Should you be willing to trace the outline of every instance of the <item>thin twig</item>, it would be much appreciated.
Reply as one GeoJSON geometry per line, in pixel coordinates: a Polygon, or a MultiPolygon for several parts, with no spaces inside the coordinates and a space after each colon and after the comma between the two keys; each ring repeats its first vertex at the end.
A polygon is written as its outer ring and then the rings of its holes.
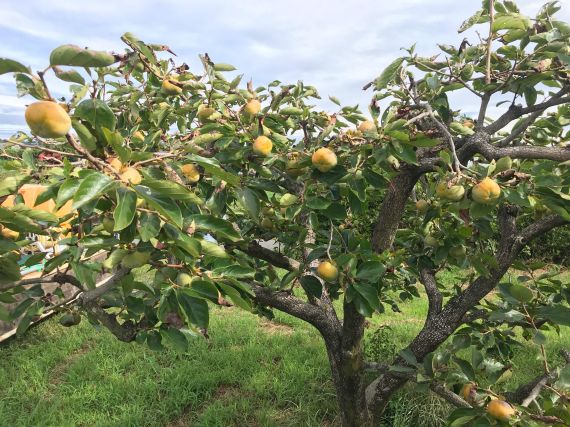
{"type": "Polygon", "coordinates": [[[44,78],[44,74],[49,68],[49,67],[42,71],[38,71],[38,75],[43,85],[47,96],[50,101],[54,101],[54,99],[51,94],[44,78]]]}
{"type": "Polygon", "coordinates": [[[489,33],[487,41],[486,71],[485,80],[486,85],[491,83],[491,53],[493,36],[494,14],[494,0],[489,0],[489,19],[490,17],[489,26],[489,33]]]}
{"type": "Polygon", "coordinates": [[[330,249],[332,244],[333,234],[334,227],[333,226],[332,220],[330,220],[330,233],[329,242],[327,248],[327,255],[329,260],[332,260],[330,253],[330,249]]]}
{"type": "Polygon", "coordinates": [[[445,125],[439,121],[435,115],[431,106],[428,102],[424,105],[428,113],[432,118],[438,128],[444,135],[448,141],[452,153],[454,168],[457,173],[461,173],[460,172],[462,166],[458,158],[456,151],[454,142],[453,137],[445,125]]]}
{"type": "Polygon", "coordinates": [[[22,143],[8,139],[8,140],[4,141],[8,144],[20,146],[20,147],[34,149],[65,156],[77,156],[81,157],[83,156],[70,152],[66,152],[52,149],[43,147],[41,146],[35,146],[27,144],[22,143]]]}

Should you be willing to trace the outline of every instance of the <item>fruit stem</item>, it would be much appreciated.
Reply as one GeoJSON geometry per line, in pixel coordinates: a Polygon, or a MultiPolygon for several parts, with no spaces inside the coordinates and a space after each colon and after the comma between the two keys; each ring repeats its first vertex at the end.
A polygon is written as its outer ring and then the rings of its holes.
{"type": "Polygon", "coordinates": [[[50,68],[46,68],[46,70],[40,71],[38,71],[38,75],[43,85],[47,96],[50,101],[54,101],[54,99],[51,94],[44,77],[44,73],[50,68]]]}

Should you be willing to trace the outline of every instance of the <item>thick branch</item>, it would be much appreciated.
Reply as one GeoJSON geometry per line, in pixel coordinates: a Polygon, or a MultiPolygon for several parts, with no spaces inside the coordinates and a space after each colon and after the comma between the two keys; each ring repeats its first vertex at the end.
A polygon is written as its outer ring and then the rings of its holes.
{"type": "Polygon", "coordinates": [[[434,271],[426,268],[420,269],[420,279],[423,285],[427,295],[429,304],[427,317],[426,321],[429,322],[437,315],[441,312],[443,300],[442,296],[437,287],[434,271]]]}
{"type": "Polygon", "coordinates": [[[121,279],[129,273],[130,269],[125,268],[121,268],[116,271],[114,275],[111,276],[105,281],[95,288],[86,292],[85,292],[78,297],[79,303],[81,305],[86,305],[97,300],[97,299],[110,290],[117,286],[121,279]]]}
{"type": "Polygon", "coordinates": [[[486,143],[480,143],[476,147],[478,152],[488,160],[497,159],[508,156],[514,159],[540,159],[557,161],[561,162],[570,160],[570,148],[532,146],[528,145],[501,147],[486,143]]]}
{"type": "Polygon", "coordinates": [[[548,100],[544,102],[523,108],[519,105],[513,105],[502,115],[494,122],[484,128],[485,132],[491,135],[508,125],[511,122],[525,115],[539,111],[543,111],[551,107],[570,102],[570,97],[563,97],[566,93],[570,92],[570,85],[566,85],[548,100]]]}
{"type": "Polygon", "coordinates": [[[486,92],[482,97],[482,99],[480,108],[477,119],[476,128],[479,129],[483,128],[485,123],[485,118],[487,109],[492,95],[490,92],[486,92]]]}
{"type": "Polygon", "coordinates": [[[82,285],[78,279],[71,275],[56,272],[52,274],[41,277],[28,279],[24,279],[19,281],[1,284],[0,285],[0,292],[22,286],[37,284],[42,284],[57,283],[61,285],[67,283],[68,283],[81,290],[84,290],[82,285]]]}
{"type": "Polygon", "coordinates": [[[262,246],[254,240],[245,246],[234,246],[239,250],[255,258],[261,259],[277,267],[291,271],[298,270],[300,266],[299,262],[284,255],[262,246]]]}
{"type": "Polygon", "coordinates": [[[97,320],[122,342],[131,342],[135,339],[138,332],[146,326],[146,321],[143,319],[140,323],[135,323],[131,321],[127,321],[122,324],[118,322],[116,315],[108,313],[93,300],[83,306],[84,310],[97,320]]]}
{"type": "Polygon", "coordinates": [[[520,135],[524,133],[528,127],[534,123],[538,117],[542,116],[543,110],[540,110],[533,113],[523,120],[517,127],[512,130],[510,135],[496,144],[501,147],[506,146],[520,135]]]}
{"type": "Polygon", "coordinates": [[[317,328],[325,338],[330,337],[338,340],[340,332],[334,323],[331,322],[321,307],[307,303],[285,291],[275,291],[259,285],[252,284],[252,289],[255,294],[255,301],[260,304],[274,308],[284,312],[307,322],[311,324],[317,328]]]}
{"type": "Polygon", "coordinates": [[[458,395],[444,386],[444,385],[437,382],[432,382],[430,385],[430,389],[449,403],[457,407],[462,408],[469,408],[472,406],[458,395]]]}
{"type": "Polygon", "coordinates": [[[525,228],[519,233],[520,243],[522,245],[526,244],[533,239],[557,227],[563,226],[569,224],[570,224],[570,221],[564,220],[560,215],[552,214],[544,217],[537,221],[531,224],[525,228]]]}
{"type": "MultiPolygon", "coordinates": [[[[507,399],[511,402],[527,407],[528,407],[539,394],[544,387],[553,383],[558,379],[558,370],[553,370],[550,372],[539,376],[527,383],[520,386],[514,391],[506,394],[507,399]]],[[[560,353],[566,360],[566,364],[570,363],[570,357],[566,358],[568,352],[561,349],[560,353]]]]}
{"type": "Polygon", "coordinates": [[[420,168],[413,166],[402,167],[402,171],[391,180],[389,187],[379,211],[378,218],[373,230],[372,245],[375,251],[379,253],[390,248],[393,242],[396,232],[404,211],[406,203],[417,181],[423,172],[420,168]]]}
{"type": "MultiPolygon", "coordinates": [[[[466,313],[478,304],[480,300],[492,290],[507,270],[526,243],[532,239],[554,228],[567,223],[556,215],[545,217],[518,233],[516,231],[516,217],[517,209],[509,206],[503,206],[499,213],[499,225],[501,232],[501,237],[495,258],[497,262],[497,267],[490,269],[488,277],[479,277],[462,293],[451,299],[437,316],[430,322],[426,322],[423,328],[410,344],[408,348],[414,355],[418,361],[422,361],[426,355],[436,350],[462,323],[466,313]]],[[[393,393],[403,385],[407,380],[388,373],[373,382],[368,388],[366,393],[374,415],[380,414],[393,393]]],[[[393,363],[394,365],[407,364],[400,356],[393,363]]]]}

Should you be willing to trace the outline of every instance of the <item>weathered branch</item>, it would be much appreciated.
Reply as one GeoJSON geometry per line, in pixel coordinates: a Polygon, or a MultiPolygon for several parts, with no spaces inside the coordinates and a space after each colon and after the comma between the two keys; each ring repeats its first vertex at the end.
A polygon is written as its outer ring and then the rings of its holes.
{"type": "Polygon", "coordinates": [[[423,285],[428,298],[429,307],[426,321],[429,322],[437,315],[441,312],[443,300],[443,298],[437,287],[435,276],[435,272],[426,268],[420,269],[420,279],[423,285]]]}
{"type": "Polygon", "coordinates": [[[19,281],[0,284],[0,292],[22,286],[37,284],[42,284],[57,283],[61,285],[66,283],[70,284],[79,289],[83,291],[84,289],[81,283],[78,279],[71,275],[56,272],[52,274],[36,278],[27,279],[23,279],[19,281]]]}
{"type": "Polygon", "coordinates": [[[96,319],[114,335],[121,341],[126,342],[131,342],[135,339],[138,332],[147,326],[147,323],[144,318],[141,322],[135,323],[131,321],[127,321],[121,324],[117,319],[116,315],[107,312],[93,300],[83,305],[83,309],[89,314],[96,319]]]}
{"type": "Polygon", "coordinates": [[[540,422],[548,425],[551,426],[555,424],[567,425],[567,423],[563,420],[555,416],[542,415],[534,414],[530,414],[529,416],[532,420],[540,422]]]}
{"type": "Polygon", "coordinates": [[[292,271],[297,270],[301,267],[299,262],[280,253],[264,247],[254,240],[245,246],[231,246],[251,256],[265,261],[277,267],[292,271]]]}
{"type": "Polygon", "coordinates": [[[307,303],[285,291],[276,291],[256,284],[252,284],[252,289],[255,295],[255,301],[262,305],[277,309],[307,322],[317,328],[325,338],[329,337],[337,339],[340,335],[340,331],[335,324],[330,322],[324,311],[318,306],[307,303]]]}
{"type": "MultiPolygon", "coordinates": [[[[520,404],[521,406],[528,407],[545,386],[553,384],[558,378],[558,370],[552,370],[551,372],[540,375],[529,382],[518,387],[515,391],[506,393],[505,395],[508,400],[513,403],[520,404]]],[[[565,358],[566,364],[570,364],[570,356],[567,351],[561,349],[560,354],[565,358]]]]}
{"type": "Polygon", "coordinates": [[[537,221],[531,224],[522,230],[519,234],[520,244],[521,246],[527,243],[537,237],[557,227],[563,226],[569,224],[570,224],[570,221],[565,220],[560,216],[556,214],[552,214],[544,217],[537,221]]]}
{"type": "Polygon", "coordinates": [[[539,111],[543,111],[551,107],[570,102],[570,97],[563,97],[566,93],[570,92],[570,85],[565,85],[560,91],[555,94],[548,100],[541,103],[530,106],[524,108],[519,105],[513,105],[502,115],[495,121],[489,125],[483,128],[485,132],[491,135],[508,125],[511,122],[525,115],[539,111]]]}
{"type": "MultiPolygon", "coordinates": [[[[502,206],[499,212],[499,225],[501,236],[498,249],[495,255],[497,262],[497,267],[491,268],[488,276],[476,279],[465,291],[451,299],[431,322],[427,322],[417,336],[413,339],[408,348],[418,361],[422,361],[426,355],[436,350],[462,323],[466,313],[472,308],[497,285],[525,244],[534,238],[556,227],[568,223],[556,214],[545,217],[517,233],[516,226],[516,221],[517,208],[509,206],[502,206]]],[[[392,374],[388,373],[377,379],[370,384],[366,393],[373,415],[381,414],[391,395],[407,381],[392,374]]],[[[396,365],[406,365],[406,361],[399,357],[392,363],[396,365]]]]}
{"type": "Polygon", "coordinates": [[[469,408],[472,406],[467,402],[463,398],[447,388],[444,385],[434,381],[430,385],[430,389],[449,403],[457,407],[462,408],[469,408]]]}
{"type": "Polygon", "coordinates": [[[498,146],[501,147],[507,146],[508,144],[517,138],[517,137],[525,132],[527,128],[535,122],[537,118],[541,116],[544,110],[540,110],[536,111],[523,120],[518,126],[511,131],[510,135],[505,138],[497,143],[498,146]]]}
{"type": "Polygon", "coordinates": [[[503,147],[497,146],[487,143],[479,143],[476,150],[488,160],[497,159],[508,156],[514,159],[540,159],[557,161],[561,162],[570,160],[570,148],[550,147],[544,147],[527,145],[503,147]]]}
{"type": "Polygon", "coordinates": [[[485,123],[486,112],[492,95],[490,92],[486,92],[482,97],[482,99],[477,119],[476,128],[476,129],[480,129],[484,127],[485,123]]]}
{"type": "Polygon", "coordinates": [[[424,171],[417,167],[408,165],[401,168],[403,170],[390,181],[389,186],[379,211],[378,218],[373,230],[372,241],[372,245],[375,251],[379,253],[390,248],[393,242],[396,232],[404,211],[406,203],[417,181],[424,171]]]}
{"type": "Polygon", "coordinates": [[[86,305],[96,300],[104,294],[110,290],[117,286],[121,279],[127,275],[132,270],[125,268],[121,268],[94,289],[85,292],[78,297],[78,301],[80,305],[86,305]]]}

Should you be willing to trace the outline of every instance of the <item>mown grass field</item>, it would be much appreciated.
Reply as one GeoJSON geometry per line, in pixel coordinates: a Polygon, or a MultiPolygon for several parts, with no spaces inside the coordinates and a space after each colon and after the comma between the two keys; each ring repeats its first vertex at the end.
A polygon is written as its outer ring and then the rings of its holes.
{"type": "MultiPolygon", "coordinates": [[[[85,321],[73,329],[62,328],[54,318],[34,328],[25,335],[0,346],[0,426],[332,426],[337,425],[335,399],[324,348],[317,332],[302,322],[283,314],[277,314],[275,321],[271,322],[234,308],[212,308],[210,340],[196,339],[187,355],[171,351],[155,352],[136,344],[122,344],[105,330],[96,329],[85,321]]],[[[421,327],[426,310],[426,300],[422,298],[401,306],[402,313],[388,313],[375,317],[369,325],[366,344],[368,349],[388,355],[403,347],[421,327]],[[380,342],[373,342],[372,335],[379,325],[386,325],[380,342]]],[[[390,418],[386,425],[414,427],[443,425],[449,407],[432,395],[416,394],[410,386],[398,394],[389,409],[390,418]]],[[[539,373],[541,362],[537,358],[538,348],[529,343],[520,350],[514,362],[515,374],[507,382],[512,386],[539,373]]],[[[561,347],[570,347],[568,329],[560,335],[548,332],[547,352],[554,354],[561,347]]]]}

